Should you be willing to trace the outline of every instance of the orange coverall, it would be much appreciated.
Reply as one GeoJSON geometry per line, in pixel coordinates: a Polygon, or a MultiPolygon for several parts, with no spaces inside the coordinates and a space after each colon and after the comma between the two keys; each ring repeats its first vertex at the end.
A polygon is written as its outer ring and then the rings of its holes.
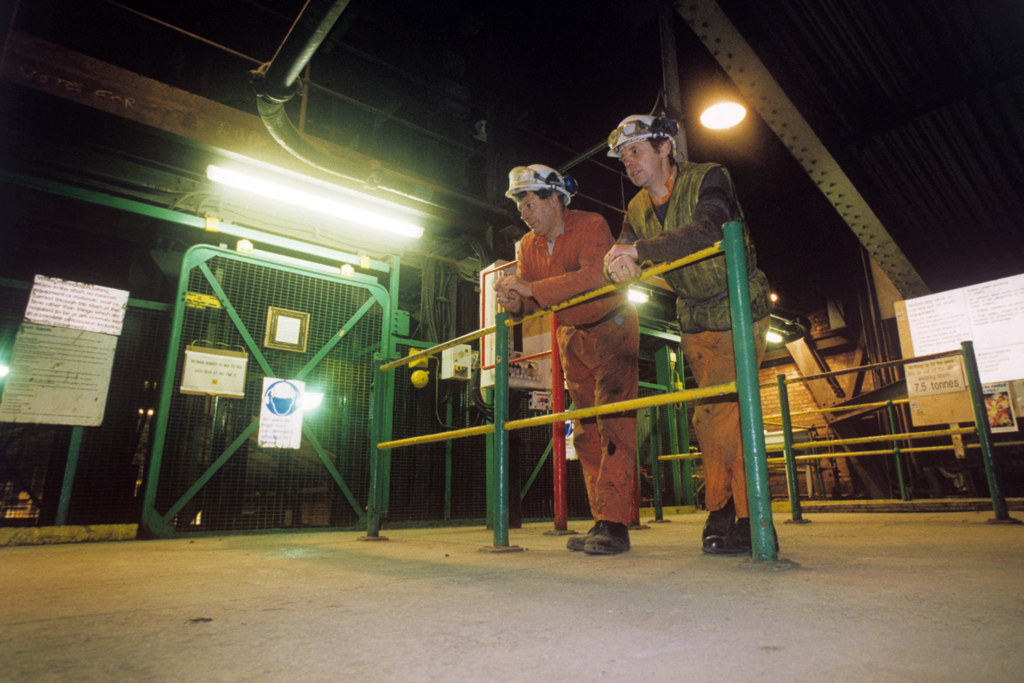
{"type": "MultiPolygon", "coordinates": [[[[556,312],[559,324],[557,340],[567,386],[576,408],[583,408],[637,397],[639,332],[637,313],[623,293],[617,292],[556,312]]],[[[519,244],[517,276],[532,284],[533,297],[524,300],[524,314],[559,303],[606,284],[603,272],[603,257],[614,243],[608,224],[598,213],[566,210],[564,231],[555,240],[550,253],[547,239],[531,232],[519,244]]],[[[629,525],[636,452],[636,412],[629,412],[581,419],[575,422],[574,446],[582,466],[591,510],[595,521],[605,520],[629,525]]]]}

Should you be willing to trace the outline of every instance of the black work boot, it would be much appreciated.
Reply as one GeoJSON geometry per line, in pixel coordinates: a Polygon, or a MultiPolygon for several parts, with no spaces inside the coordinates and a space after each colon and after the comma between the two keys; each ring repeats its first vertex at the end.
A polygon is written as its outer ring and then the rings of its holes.
{"type": "Polygon", "coordinates": [[[569,538],[566,545],[567,549],[571,551],[583,551],[586,540],[597,530],[597,523],[584,535],[574,535],[569,538]]]}
{"type": "Polygon", "coordinates": [[[723,549],[719,554],[737,555],[750,554],[752,549],[750,522],[749,518],[738,518],[726,535],[724,539],[723,549]]]}
{"type": "Polygon", "coordinates": [[[734,523],[735,507],[731,497],[726,506],[719,510],[710,512],[702,534],[702,551],[709,554],[724,554],[725,539],[732,528],[734,523]]]}
{"type": "MultiPolygon", "coordinates": [[[[733,527],[725,537],[725,546],[726,554],[738,555],[745,554],[752,554],[752,539],[749,518],[738,518],[733,527]]],[[[778,554],[779,548],[777,536],[773,530],[773,535],[775,551],[778,554]]]]}
{"type": "Polygon", "coordinates": [[[604,555],[619,554],[629,550],[630,546],[628,527],[624,524],[600,519],[595,526],[594,530],[586,538],[583,549],[586,554],[595,555],[604,555]]]}

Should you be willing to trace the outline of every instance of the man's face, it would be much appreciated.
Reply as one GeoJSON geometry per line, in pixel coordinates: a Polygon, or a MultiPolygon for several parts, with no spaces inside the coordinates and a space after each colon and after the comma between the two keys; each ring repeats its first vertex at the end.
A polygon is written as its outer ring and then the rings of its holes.
{"type": "Polygon", "coordinates": [[[534,191],[528,191],[521,197],[515,201],[522,219],[534,233],[551,240],[558,236],[561,232],[564,220],[561,201],[557,193],[553,193],[546,199],[541,199],[534,191]]]}
{"type": "Polygon", "coordinates": [[[671,151],[671,144],[663,141],[657,150],[651,145],[649,139],[643,139],[625,145],[620,152],[620,159],[631,182],[638,187],[650,189],[654,184],[665,182],[663,161],[671,151]]]}

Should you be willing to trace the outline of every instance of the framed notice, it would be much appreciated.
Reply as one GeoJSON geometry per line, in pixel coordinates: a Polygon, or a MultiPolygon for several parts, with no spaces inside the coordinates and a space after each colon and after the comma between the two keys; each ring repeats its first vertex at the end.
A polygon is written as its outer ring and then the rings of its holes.
{"type": "Polygon", "coordinates": [[[186,347],[180,392],[184,394],[196,394],[237,398],[243,398],[245,394],[245,382],[248,354],[243,351],[202,347],[194,344],[186,347]]]}
{"type": "Polygon", "coordinates": [[[310,313],[297,311],[271,306],[268,310],[265,333],[264,347],[302,353],[306,352],[310,318],[310,313]]]}

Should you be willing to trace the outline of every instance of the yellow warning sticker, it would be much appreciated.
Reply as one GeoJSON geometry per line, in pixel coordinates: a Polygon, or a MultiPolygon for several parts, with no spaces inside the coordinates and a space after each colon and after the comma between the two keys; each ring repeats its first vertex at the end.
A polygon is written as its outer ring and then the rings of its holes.
{"type": "Polygon", "coordinates": [[[186,306],[190,308],[196,308],[200,309],[209,308],[222,308],[221,304],[218,298],[213,295],[189,291],[186,294],[186,306]]]}

